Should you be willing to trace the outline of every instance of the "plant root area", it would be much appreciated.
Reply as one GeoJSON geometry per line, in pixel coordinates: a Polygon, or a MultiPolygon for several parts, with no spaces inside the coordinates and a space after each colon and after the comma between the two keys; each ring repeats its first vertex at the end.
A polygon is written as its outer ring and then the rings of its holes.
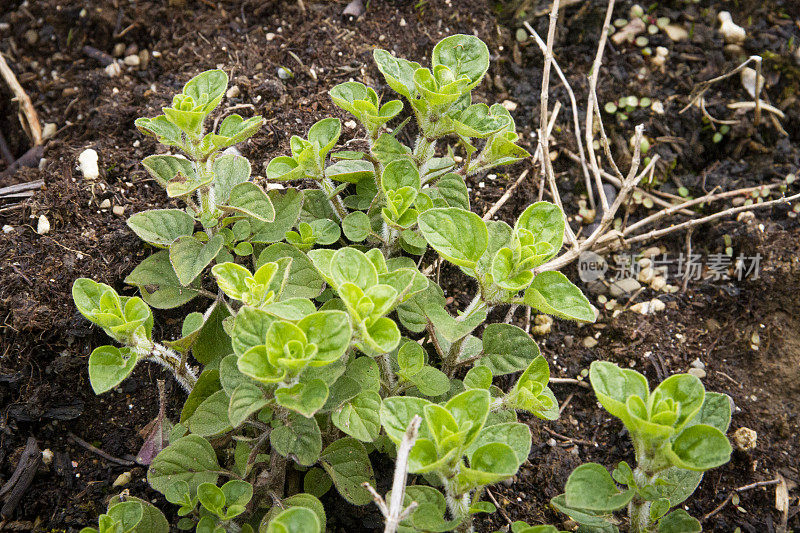
{"type": "MultiPolygon", "coordinates": [[[[158,148],[133,127],[135,117],[156,115],[188,78],[205,69],[224,68],[237,88],[219,109],[267,119],[263,130],[240,147],[259,177],[270,158],[289,152],[289,138],[326,116],[349,118],[331,104],[327,90],[351,78],[373,86],[387,98],[391,94],[372,62],[372,49],[382,47],[411,60],[427,63],[434,44],[450,33],[474,33],[489,43],[493,63],[477,94],[482,102],[507,102],[530,153],[536,146],[543,58],[535,42],[517,39],[521,21],[512,16],[519,3],[482,0],[372,0],[359,20],[342,15],[345,1],[297,1],[174,0],[5,0],[0,8],[0,50],[30,97],[43,125],[52,122],[41,162],[9,174],[0,161],[0,188],[41,179],[45,184],[29,198],[0,198],[0,485],[10,478],[31,436],[53,461],[41,464],[19,502],[0,521],[0,531],[76,531],[95,522],[109,497],[123,489],[154,502],[171,515],[175,510],[147,486],[145,468],[128,463],[142,445],[141,429],[158,414],[157,379],[167,379],[168,416],[176,416],[185,395],[160,368],[144,363],[117,389],[97,398],[90,390],[86,368],[90,350],[108,341],[76,312],[69,292],[74,279],[85,275],[133,295],[121,280],[151,251],[126,227],[125,217],[145,209],[174,206],[139,163],[158,148]],[[87,182],[77,167],[77,155],[90,146],[99,153],[100,179],[87,182]],[[130,57],[119,76],[109,78],[102,62],[130,57]],[[124,471],[132,476],[122,488],[111,486],[124,471]],[[50,231],[38,233],[40,216],[48,220],[50,231]],[[294,77],[280,79],[278,68],[290,69],[294,77]]],[[[730,216],[698,228],[690,237],[692,253],[760,256],[759,274],[740,281],[703,276],[669,294],[645,288],[622,306],[659,298],[667,308],[647,317],[628,309],[615,317],[603,308],[597,324],[580,326],[556,320],[548,334],[536,337],[557,378],[576,378],[596,359],[608,360],[643,372],[652,383],[702,362],[706,389],[729,394],[735,405],[730,435],[743,426],[758,433],[754,449],[734,451],[731,463],[707,473],[699,491],[684,504],[700,519],[720,505],[734,488],[779,478],[781,483],[745,491],[703,522],[705,530],[759,533],[800,529],[798,498],[800,443],[800,230],[789,205],[777,205],[741,222],[730,216]],[[775,499],[777,486],[788,490],[788,501],[775,499]]],[[[670,53],[662,71],[635,44],[608,44],[598,87],[600,107],[627,94],[663,103],[664,114],[638,107],[624,119],[602,113],[613,151],[624,173],[629,165],[634,124],[643,123],[652,148],[662,158],[648,187],[668,195],[685,188],[692,196],[776,182],[797,170],[800,157],[800,67],[795,53],[800,39],[800,8],[791,0],[667,1],[652,5],[654,18],[665,17],[688,33],[677,42],[662,32],[647,36],[652,50],[661,45],[670,53]],[[737,121],[718,143],[697,106],[679,114],[697,83],[726,73],[754,53],[763,56],[764,96],[784,114],[781,134],[764,111],[759,127],[753,128],[753,113],[728,109],[728,103],[752,101],[736,75],[706,92],[706,110],[717,119],[737,121]],[[726,54],[716,15],[726,9],[749,35],[739,54],[726,54]]],[[[531,456],[512,480],[489,488],[501,511],[477,521],[476,531],[491,532],[515,520],[571,527],[547,502],[562,491],[569,472],[582,462],[597,461],[611,468],[620,460],[632,461],[633,450],[621,424],[598,406],[589,388],[568,383],[552,385],[564,411],[556,423],[523,418],[532,428],[531,456]]],[[[586,1],[563,7],[553,53],[578,96],[583,125],[587,82],[607,4],[586,1]]],[[[562,102],[550,148],[567,213],[574,217],[584,190],[581,169],[567,154],[577,151],[567,93],[552,73],[550,102],[562,102]]],[[[331,494],[325,497],[331,531],[382,531],[381,516],[374,505],[355,508],[331,494]]],[[[469,177],[473,211],[484,214],[531,163],[525,162],[492,174],[469,177]]],[[[18,119],[18,108],[7,85],[0,83],[0,128],[11,156],[19,158],[32,146],[18,119]]],[[[534,168],[495,217],[509,222],[538,197],[539,169],[534,168]]],[[[474,289],[461,281],[457,269],[444,267],[439,274],[455,311],[466,307],[474,289]]],[[[547,33],[549,1],[528,2],[527,19],[544,39],[547,33]]],[[[673,258],[687,251],[685,233],[674,233],[629,252],[656,245],[673,258]]],[[[155,338],[171,338],[179,329],[184,310],[160,313],[155,338]]],[[[388,488],[392,471],[375,455],[380,493],[388,488]]],[[[633,203],[628,211],[631,223],[653,211],[633,203]]],[[[618,2],[614,18],[627,18],[632,1],[618,2]]],[[[519,309],[513,322],[525,328],[525,311],[519,309]]],[[[496,309],[490,320],[503,321],[508,309],[496,309]]],[[[345,124],[343,142],[359,133],[345,124]]],[[[595,305],[599,296],[581,284],[595,305]]],[[[564,272],[578,282],[574,265],[564,272]]]]}

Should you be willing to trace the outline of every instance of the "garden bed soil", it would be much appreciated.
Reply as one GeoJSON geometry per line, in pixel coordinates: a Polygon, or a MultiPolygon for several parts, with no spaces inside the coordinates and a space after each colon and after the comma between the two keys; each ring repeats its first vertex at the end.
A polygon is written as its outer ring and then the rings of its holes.
{"type": "MultiPolygon", "coordinates": [[[[370,58],[376,45],[423,63],[438,40],[452,32],[474,33],[488,42],[494,58],[486,81],[477,91],[479,100],[512,102],[525,145],[533,152],[530,124],[538,123],[542,58],[535,45],[515,40],[518,23],[482,0],[372,1],[361,20],[341,16],[344,2],[307,2],[303,13],[295,2],[231,1],[145,1],[9,0],[0,10],[0,49],[14,69],[43,121],[56,123],[57,134],[46,142],[43,164],[0,177],[0,187],[41,179],[45,187],[19,206],[0,205],[0,249],[0,482],[9,479],[29,436],[54,453],[53,463],[40,469],[19,505],[0,524],[9,530],[72,531],[91,523],[103,511],[117,475],[131,471],[130,493],[165,503],[146,485],[144,468],[119,465],[78,444],[75,436],[118,458],[129,460],[143,443],[139,432],[158,412],[155,381],[166,377],[158,367],[141,364],[120,390],[96,398],[87,383],[86,360],[92,348],[106,341],[73,308],[69,289],[75,277],[88,276],[133,294],[121,281],[149,252],[124,224],[128,214],[171,204],[139,163],[158,148],[133,128],[134,118],[155,115],[191,75],[208,68],[225,68],[240,94],[222,104],[244,115],[263,114],[267,127],[240,148],[263,176],[263,162],[288,151],[289,135],[302,134],[323,115],[350,119],[331,104],[326,91],[350,78],[387,90],[370,58]],[[83,52],[85,45],[110,54],[117,43],[147,51],[146,64],[109,79],[98,61],[83,52]],[[101,176],[95,183],[86,182],[76,168],[77,155],[90,146],[99,152],[101,176]],[[276,74],[280,66],[291,69],[295,77],[282,82],[276,74]],[[41,236],[35,231],[41,214],[52,228],[41,236]],[[101,203],[125,208],[121,216],[101,203]]],[[[759,434],[755,450],[735,453],[730,463],[708,473],[698,493],[687,502],[689,512],[701,518],[721,504],[732,488],[783,476],[792,504],[785,514],[775,509],[775,485],[749,491],[703,523],[706,530],[761,532],[800,527],[798,512],[800,379],[800,273],[797,268],[800,228],[784,206],[761,211],[747,224],[724,219],[693,234],[693,249],[703,254],[723,252],[728,234],[737,253],[762,254],[760,278],[741,281],[697,281],[665,299],[666,310],[648,318],[628,311],[613,319],[605,312],[594,326],[556,322],[550,335],[538,340],[556,377],[576,377],[597,358],[636,368],[652,380],[687,369],[696,358],[705,363],[707,389],[728,393],[736,404],[731,430],[749,426],[759,434]],[[761,337],[758,351],[750,347],[754,332],[761,337]],[[589,335],[600,341],[590,349],[583,346],[589,335]]],[[[626,168],[633,125],[642,122],[663,162],[658,168],[662,191],[673,192],[683,185],[697,195],[718,186],[726,190],[776,181],[798,168],[800,121],[797,100],[800,72],[787,47],[800,35],[800,14],[791,0],[685,3],[676,0],[655,5],[656,13],[693,30],[690,39],[675,44],[661,34],[651,37],[652,45],[670,48],[669,69],[651,68],[635,46],[608,46],[599,88],[601,103],[629,93],[665,102],[665,115],[638,110],[625,122],[606,121],[615,151],[626,168]],[[738,63],[724,53],[715,13],[728,8],[751,35],[744,52],[763,54],[768,98],[785,113],[786,138],[767,125],[749,133],[749,118],[717,144],[695,108],[679,115],[694,85],[731,69],[738,63]]],[[[572,384],[557,384],[553,390],[565,405],[561,418],[552,424],[530,419],[534,442],[529,459],[512,482],[489,489],[502,511],[478,522],[477,531],[492,531],[512,520],[562,524],[565,518],[546,506],[576,465],[591,460],[610,466],[633,455],[622,425],[599,408],[589,390],[572,384]]],[[[589,2],[564,9],[555,52],[577,94],[583,95],[603,16],[604,6],[589,2]]],[[[375,506],[356,508],[327,497],[330,524],[333,531],[373,531],[381,527],[375,506]]],[[[525,168],[525,162],[493,177],[470,177],[474,212],[484,213],[525,168]]],[[[6,87],[0,88],[0,127],[14,156],[20,156],[30,147],[6,87]]],[[[576,213],[582,179],[579,169],[561,153],[555,163],[567,210],[576,213]]],[[[735,78],[712,89],[706,99],[710,113],[730,117],[726,103],[748,99],[735,78]]],[[[511,222],[537,195],[536,179],[525,180],[497,217],[511,222]]],[[[567,108],[559,116],[555,150],[575,150],[567,108]]],[[[166,312],[156,337],[168,337],[177,331],[180,313],[166,312]]],[[[182,391],[167,378],[168,413],[176,413],[182,401],[182,391]]],[[[471,290],[454,281],[444,287],[462,309],[471,290]]],[[[682,234],[656,242],[675,256],[686,248],[682,234]]],[[[554,82],[550,100],[569,104],[562,87],[554,82]]],[[[390,473],[378,464],[379,490],[385,491],[390,473]]],[[[547,16],[531,20],[540,35],[546,35],[547,16]]],[[[626,16],[631,2],[617,6],[618,17],[626,16]]],[[[491,318],[502,322],[505,310],[497,310],[491,318]]],[[[357,133],[345,126],[347,139],[357,133]]],[[[566,274],[577,281],[574,267],[566,274]]]]}

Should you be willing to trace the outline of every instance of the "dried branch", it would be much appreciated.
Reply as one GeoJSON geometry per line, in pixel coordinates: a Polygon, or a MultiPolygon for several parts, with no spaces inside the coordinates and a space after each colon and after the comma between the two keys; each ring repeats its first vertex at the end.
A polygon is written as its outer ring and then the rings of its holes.
{"type": "Polygon", "coordinates": [[[415,501],[403,508],[408,472],[408,460],[409,454],[417,438],[421,419],[420,415],[415,415],[410,422],[401,442],[398,446],[396,463],[390,501],[388,507],[384,498],[367,482],[362,484],[372,495],[385,519],[385,526],[384,533],[395,533],[401,521],[402,521],[412,514],[419,504],[415,501]]]}
{"type": "Polygon", "coordinates": [[[6,82],[14,95],[20,108],[19,117],[22,126],[34,145],[37,146],[42,144],[42,132],[40,123],[35,109],[29,97],[20,84],[14,73],[8,65],[2,54],[0,54],[0,74],[6,82]]]}

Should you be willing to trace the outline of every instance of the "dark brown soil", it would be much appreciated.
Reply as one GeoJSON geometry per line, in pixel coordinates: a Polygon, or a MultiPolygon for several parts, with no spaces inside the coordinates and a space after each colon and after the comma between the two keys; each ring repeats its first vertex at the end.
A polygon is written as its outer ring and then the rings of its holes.
{"type": "MultiPolygon", "coordinates": [[[[135,117],[153,115],[189,77],[206,68],[224,67],[242,95],[225,103],[244,115],[262,114],[268,126],[241,148],[259,174],[270,158],[288,151],[288,140],[324,115],[344,116],[329,103],[327,90],[351,78],[385,89],[370,57],[376,45],[412,59],[424,61],[437,41],[451,32],[475,33],[488,42],[494,55],[489,80],[478,90],[480,100],[518,102],[514,116],[530,149],[530,124],[537,123],[542,59],[534,44],[520,45],[513,35],[518,26],[484,0],[372,1],[365,16],[356,22],[339,16],[346,2],[306,2],[306,14],[293,2],[187,0],[183,7],[160,1],[7,0],[0,8],[0,48],[45,122],[54,122],[59,131],[47,142],[42,166],[0,176],[0,187],[43,178],[45,187],[25,203],[0,205],[0,224],[14,229],[0,234],[0,481],[8,480],[29,435],[56,454],[52,465],[41,468],[19,506],[0,522],[0,530],[74,531],[96,520],[118,474],[131,469],[130,492],[165,503],[146,486],[144,469],[117,465],[76,444],[70,433],[121,459],[130,459],[143,443],[139,432],[159,409],[154,383],[165,375],[153,366],[140,366],[119,392],[95,397],[88,385],[85,363],[92,347],[107,342],[74,311],[69,291],[74,278],[87,275],[132,294],[120,281],[149,252],[111,209],[98,208],[104,199],[125,208],[125,215],[169,203],[138,163],[157,148],[132,127],[135,117]],[[117,42],[149,51],[149,64],[112,79],[82,49],[87,45],[110,54],[117,42]],[[91,188],[76,169],[77,154],[91,146],[100,154],[101,177],[91,188]],[[53,228],[44,236],[35,232],[38,216],[45,215],[53,228]],[[276,76],[278,66],[290,67],[296,77],[284,82],[276,76]]],[[[724,251],[723,235],[731,235],[736,252],[762,255],[760,279],[741,282],[695,282],[668,300],[667,311],[650,317],[627,313],[580,328],[557,321],[551,334],[539,341],[557,377],[575,377],[596,358],[635,367],[654,382],[665,374],[685,371],[696,357],[706,363],[706,387],[730,394],[737,405],[731,430],[746,426],[759,432],[757,449],[735,453],[731,463],[707,474],[699,492],[688,503],[690,513],[700,518],[721,503],[732,488],[782,475],[791,491],[788,520],[775,510],[774,486],[742,493],[738,507],[730,504],[703,524],[707,530],[762,532],[798,527],[798,409],[800,405],[800,273],[797,268],[800,228],[782,207],[760,211],[749,225],[727,221],[694,232],[693,249],[705,254],[724,251]],[[583,349],[582,338],[600,333],[598,346],[583,349]],[[749,348],[754,331],[762,338],[759,351],[749,348]]],[[[629,94],[663,100],[665,115],[636,110],[625,123],[606,122],[622,167],[626,167],[633,124],[643,123],[662,162],[656,173],[661,191],[672,192],[685,185],[695,196],[718,186],[726,190],[774,181],[797,169],[800,158],[800,112],[797,103],[800,73],[789,48],[800,36],[800,10],[793,0],[689,3],[675,0],[657,5],[654,13],[693,29],[690,40],[674,44],[661,34],[651,37],[651,45],[670,48],[669,69],[637,74],[646,63],[636,46],[608,47],[599,89],[601,103],[629,94]],[[763,54],[768,99],[788,115],[783,123],[788,139],[767,124],[751,134],[749,116],[717,145],[696,108],[679,115],[694,85],[733,68],[738,62],[724,54],[715,15],[727,8],[750,35],[745,54],[763,54]]],[[[557,397],[568,402],[559,421],[546,425],[531,419],[534,441],[531,455],[512,485],[490,488],[504,512],[479,523],[479,532],[506,525],[505,519],[558,524],[565,519],[547,507],[547,500],[560,492],[571,469],[589,459],[609,466],[633,454],[620,424],[601,411],[588,390],[572,385],[555,385],[557,397]]],[[[565,9],[555,54],[582,101],[605,4],[565,9]]],[[[371,531],[380,525],[375,507],[353,508],[338,501],[328,509],[334,530],[371,531]]],[[[474,211],[485,212],[524,168],[520,165],[495,178],[471,177],[474,211]]],[[[30,148],[5,85],[0,86],[0,128],[16,158],[30,148]]],[[[713,116],[731,118],[727,103],[748,99],[735,78],[710,90],[706,105],[713,116]]],[[[581,190],[581,171],[562,154],[555,162],[568,210],[574,212],[581,190]]],[[[554,81],[551,96],[567,106],[560,116],[556,147],[575,151],[566,92],[554,81]]],[[[537,196],[536,181],[525,181],[497,216],[510,221],[537,196]]],[[[659,243],[676,255],[685,249],[682,234],[659,243]]],[[[170,412],[175,414],[183,395],[167,380],[170,412]]],[[[166,313],[158,337],[173,333],[178,313],[166,313]]],[[[448,291],[463,306],[469,296],[454,282],[448,291]]],[[[530,22],[545,37],[547,16],[530,22]]],[[[622,1],[616,11],[625,17],[632,2],[622,1]]]]}

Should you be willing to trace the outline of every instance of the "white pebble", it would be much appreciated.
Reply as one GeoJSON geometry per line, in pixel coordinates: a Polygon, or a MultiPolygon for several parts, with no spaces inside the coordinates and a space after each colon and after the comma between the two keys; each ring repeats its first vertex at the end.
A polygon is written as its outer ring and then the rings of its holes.
{"type": "Polygon", "coordinates": [[[507,110],[510,112],[514,111],[517,109],[518,105],[517,103],[510,100],[504,100],[501,105],[507,110]]]}
{"type": "Polygon", "coordinates": [[[95,180],[99,178],[98,155],[94,149],[88,148],[79,155],[78,160],[82,174],[86,180],[95,180]]]}
{"type": "Polygon", "coordinates": [[[350,120],[344,123],[344,124],[348,129],[352,129],[356,128],[357,124],[354,120],[350,120]]]}
{"type": "Polygon", "coordinates": [[[114,62],[106,66],[104,70],[107,76],[111,78],[118,77],[122,71],[119,62],[114,62]]]}
{"type": "Polygon", "coordinates": [[[226,95],[227,98],[235,98],[239,96],[240,96],[241,92],[238,86],[237,85],[233,85],[227,90],[226,95]]]}
{"type": "Polygon", "coordinates": [[[99,204],[99,207],[102,209],[108,209],[110,206],[111,208],[111,203],[110,199],[106,198],[99,204]]]}
{"type": "Polygon", "coordinates": [[[131,54],[131,55],[125,57],[124,60],[125,65],[133,67],[139,66],[140,62],[140,58],[139,56],[135,54],[131,54]]]}
{"type": "Polygon", "coordinates": [[[124,215],[125,207],[123,206],[115,205],[112,209],[113,214],[118,216],[122,216],[124,215]]]}
{"type": "Polygon", "coordinates": [[[49,448],[42,451],[42,461],[45,465],[49,465],[52,463],[54,455],[52,451],[49,448]]]}
{"type": "Polygon", "coordinates": [[[45,123],[42,132],[42,139],[47,140],[53,137],[57,131],[57,127],[55,123],[45,123]]]}
{"type": "Polygon", "coordinates": [[[42,235],[46,234],[50,231],[51,227],[50,223],[46,216],[42,214],[38,219],[37,230],[36,230],[38,234],[42,235]]]}
{"type": "Polygon", "coordinates": [[[7,224],[2,227],[2,231],[4,234],[8,234],[13,232],[16,229],[12,226],[7,224]]]}

